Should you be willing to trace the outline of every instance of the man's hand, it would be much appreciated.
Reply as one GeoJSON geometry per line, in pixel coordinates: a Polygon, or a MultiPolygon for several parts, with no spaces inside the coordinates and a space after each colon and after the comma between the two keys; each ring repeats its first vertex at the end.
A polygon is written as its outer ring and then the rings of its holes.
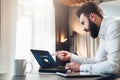
{"type": "Polygon", "coordinates": [[[56,55],[60,60],[65,61],[69,61],[71,57],[71,53],[70,53],[67,51],[58,51],[57,50],[56,55]]]}
{"type": "Polygon", "coordinates": [[[65,67],[67,69],[74,71],[80,71],[79,67],[80,69],[80,64],[73,62],[69,63],[67,63],[65,67]]]}

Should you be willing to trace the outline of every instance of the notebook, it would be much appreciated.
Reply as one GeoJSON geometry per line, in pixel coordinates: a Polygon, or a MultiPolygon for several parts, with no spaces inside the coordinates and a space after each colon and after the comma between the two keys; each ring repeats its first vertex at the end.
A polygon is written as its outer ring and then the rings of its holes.
{"type": "Polygon", "coordinates": [[[31,51],[33,55],[37,61],[40,66],[39,72],[45,72],[50,73],[63,72],[67,72],[67,71],[64,66],[58,66],[54,59],[53,58],[48,51],[42,50],[37,50],[31,49],[31,51]]]}

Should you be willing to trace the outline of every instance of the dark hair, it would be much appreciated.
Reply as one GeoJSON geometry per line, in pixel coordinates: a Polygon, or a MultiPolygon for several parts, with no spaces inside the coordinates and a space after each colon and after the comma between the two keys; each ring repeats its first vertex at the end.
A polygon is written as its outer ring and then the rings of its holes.
{"type": "Polygon", "coordinates": [[[88,2],[84,4],[80,7],[79,8],[76,14],[79,18],[82,13],[87,17],[89,16],[91,12],[95,13],[96,14],[100,17],[102,17],[102,16],[98,8],[97,4],[96,4],[93,2],[88,2]]]}

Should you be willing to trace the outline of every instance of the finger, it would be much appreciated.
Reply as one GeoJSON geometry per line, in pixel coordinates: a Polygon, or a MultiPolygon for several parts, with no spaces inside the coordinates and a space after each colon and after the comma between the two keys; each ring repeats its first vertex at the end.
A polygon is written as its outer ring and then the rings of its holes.
{"type": "Polygon", "coordinates": [[[71,65],[71,63],[67,63],[65,67],[69,69],[71,65]]]}
{"type": "Polygon", "coordinates": [[[69,67],[67,66],[65,66],[65,69],[69,69],[69,67]]]}
{"type": "Polygon", "coordinates": [[[60,54],[60,51],[57,51],[56,54],[56,56],[60,54]]]}
{"type": "Polygon", "coordinates": [[[74,68],[74,63],[72,61],[71,63],[67,63],[66,65],[66,69],[67,67],[71,70],[75,69],[74,68]]]}
{"type": "Polygon", "coordinates": [[[63,53],[61,53],[61,56],[65,56],[65,54],[63,53]]]}
{"type": "Polygon", "coordinates": [[[67,73],[71,73],[73,71],[69,69],[68,71],[67,69],[67,73]]]}
{"type": "Polygon", "coordinates": [[[57,51],[56,54],[57,57],[59,57],[61,53],[61,51],[57,51]]]}
{"type": "Polygon", "coordinates": [[[62,51],[57,51],[56,54],[56,56],[60,55],[64,55],[64,52],[62,51]]]}
{"type": "Polygon", "coordinates": [[[62,60],[64,60],[65,57],[62,55],[61,55],[58,57],[62,60]]]}

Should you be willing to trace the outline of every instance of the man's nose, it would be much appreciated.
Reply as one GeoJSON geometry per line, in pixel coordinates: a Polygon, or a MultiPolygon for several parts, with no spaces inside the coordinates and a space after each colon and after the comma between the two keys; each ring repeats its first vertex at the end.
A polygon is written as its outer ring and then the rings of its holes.
{"type": "Polygon", "coordinates": [[[87,32],[89,32],[89,29],[84,28],[83,30],[87,32]]]}

